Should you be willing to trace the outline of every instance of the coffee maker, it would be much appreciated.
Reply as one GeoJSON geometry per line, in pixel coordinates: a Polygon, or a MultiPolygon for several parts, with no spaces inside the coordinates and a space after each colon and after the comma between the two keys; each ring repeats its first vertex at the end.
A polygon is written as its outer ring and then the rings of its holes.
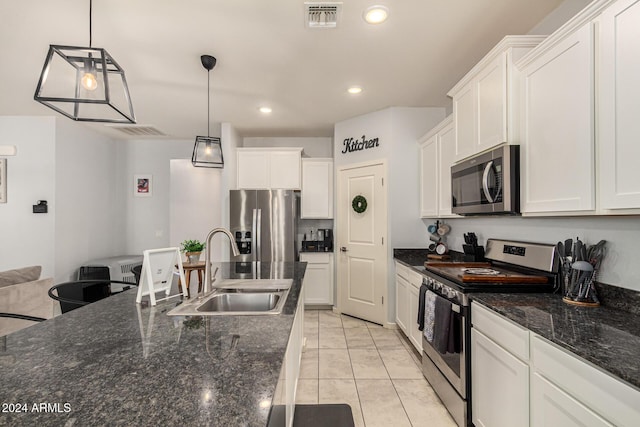
{"type": "Polygon", "coordinates": [[[319,229],[318,232],[319,234],[322,233],[322,237],[320,246],[320,250],[325,252],[329,252],[333,251],[333,230],[331,229],[319,229]]]}

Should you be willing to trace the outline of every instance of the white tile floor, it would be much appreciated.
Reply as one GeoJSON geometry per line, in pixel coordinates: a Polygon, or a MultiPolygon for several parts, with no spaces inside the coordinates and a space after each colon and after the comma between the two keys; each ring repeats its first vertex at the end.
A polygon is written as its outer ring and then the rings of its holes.
{"type": "Polygon", "coordinates": [[[454,422],[429,384],[422,375],[418,355],[400,331],[385,329],[380,326],[347,316],[336,314],[329,310],[306,310],[304,322],[306,345],[303,355],[296,402],[303,404],[332,403],[348,403],[352,409],[356,427],[401,427],[405,426],[456,427],[454,422]]]}

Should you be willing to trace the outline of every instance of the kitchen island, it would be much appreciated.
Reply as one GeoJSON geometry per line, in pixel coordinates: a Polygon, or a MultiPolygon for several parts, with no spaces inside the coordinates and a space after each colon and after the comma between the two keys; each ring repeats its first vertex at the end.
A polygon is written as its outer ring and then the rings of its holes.
{"type": "Polygon", "coordinates": [[[179,298],[160,302],[154,307],[135,304],[136,290],[129,290],[9,335],[0,344],[0,405],[0,425],[155,425],[268,426],[271,407],[277,400],[277,387],[302,288],[306,263],[279,263],[250,264],[221,263],[218,278],[249,278],[294,279],[281,314],[249,316],[214,316],[190,318],[167,316],[167,312],[179,302],[179,298]]]}

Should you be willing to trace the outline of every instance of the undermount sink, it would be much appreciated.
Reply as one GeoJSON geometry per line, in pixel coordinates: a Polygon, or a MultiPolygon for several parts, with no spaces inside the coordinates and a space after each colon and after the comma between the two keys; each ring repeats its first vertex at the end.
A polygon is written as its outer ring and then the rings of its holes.
{"type": "Polygon", "coordinates": [[[281,297],[278,292],[253,292],[251,293],[225,293],[215,294],[204,303],[197,307],[197,312],[264,312],[272,310],[275,308],[281,297]]]}
{"type": "Polygon", "coordinates": [[[171,316],[203,316],[226,315],[253,315],[280,314],[288,295],[292,283],[292,279],[276,279],[240,280],[232,279],[218,282],[213,292],[203,298],[195,298],[187,300],[167,313],[171,316]]]}

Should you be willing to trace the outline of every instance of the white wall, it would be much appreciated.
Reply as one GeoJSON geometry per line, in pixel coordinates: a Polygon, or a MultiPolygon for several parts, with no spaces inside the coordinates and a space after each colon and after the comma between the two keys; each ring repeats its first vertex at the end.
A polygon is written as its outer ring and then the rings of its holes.
{"type": "MultiPolygon", "coordinates": [[[[334,136],[334,168],[336,175],[336,187],[338,183],[337,174],[339,168],[346,165],[373,161],[384,159],[387,163],[388,236],[387,255],[388,321],[393,323],[395,316],[395,285],[392,253],[394,247],[410,247],[419,243],[424,227],[419,214],[419,152],[417,140],[445,118],[445,108],[422,108],[392,107],[340,122],[335,125],[334,136]],[[367,139],[379,138],[379,146],[365,150],[343,153],[343,141],[348,138],[361,138],[364,134],[367,139]],[[416,197],[406,197],[413,194],[416,197]]],[[[337,248],[340,224],[336,222],[335,244],[337,248]]]]}
{"type": "MultiPolygon", "coordinates": [[[[447,220],[452,229],[447,241],[451,249],[462,251],[463,233],[471,231],[476,232],[479,238],[480,244],[484,245],[488,237],[554,244],[565,239],[578,237],[589,245],[597,243],[601,239],[607,240],[607,255],[603,262],[598,280],[604,283],[640,291],[640,268],[638,268],[638,260],[640,236],[640,216],[632,216],[552,218],[500,217],[477,217],[447,220]]],[[[415,247],[425,247],[429,244],[426,227],[422,233],[423,243],[415,247]]],[[[434,222],[425,220],[426,225],[434,222]]]]}
{"type": "Polygon", "coordinates": [[[307,157],[320,157],[328,158],[333,157],[333,140],[329,137],[244,137],[242,147],[298,147],[303,148],[303,155],[307,157]]]}
{"type": "Polygon", "coordinates": [[[42,265],[42,277],[52,277],[55,272],[54,243],[55,209],[55,152],[56,148],[55,131],[55,119],[51,117],[33,117],[1,116],[0,121],[0,145],[16,145],[18,155],[7,158],[7,204],[0,204],[0,271],[34,265],[42,265]],[[32,214],[32,206],[39,200],[47,200],[50,205],[48,214],[32,214]]]}
{"type": "MultiPolygon", "coordinates": [[[[221,130],[222,147],[224,152],[225,164],[222,174],[221,187],[221,216],[222,226],[229,229],[230,227],[229,209],[230,211],[229,190],[237,188],[237,155],[236,148],[240,146],[241,142],[241,138],[237,131],[228,123],[222,123],[221,130]]],[[[230,244],[225,237],[215,237],[221,240],[216,244],[220,246],[221,261],[230,261],[230,244]]]]}
{"type": "Polygon", "coordinates": [[[593,1],[591,0],[564,0],[562,3],[534,27],[530,30],[528,34],[533,35],[547,35],[552,33],[560,27],[590,3],[593,1]]]}
{"type": "Polygon", "coordinates": [[[125,190],[124,204],[122,208],[125,213],[125,227],[122,232],[126,234],[126,252],[130,254],[140,254],[146,249],[168,247],[170,242],[170,159],[191,159],[195,138],[191,140],[177,140],[149,139],[118,141],[118,159],[122,166],[118,178],[118,184],[125,190]],[[152,174],[152,197],[135,197],[133,189],[133,179],[136,174],[152,174]]]}
{"type": "MultiPolygon", "coordinates": [[[[196,239],[204,242],[209,231],[221,225],[221,169],[194,167],[189,159],[175,159],[170,161],[170,233],[169,246],[180,247],[181,242],[188,239],[196,239]]],[[[221,255],[219,246],[212,244],[211,260],[219,260],[221,255]]]]}
{"type": "Polygon", "coordinates": [[[124,255],[127,237],[124,231],[124,190],[115,179],[122,171],[122,166],[117,157],[117,145],[115,141],[93,131],[81,124],[62,118],[56,118],[55,145],[55,181],[56,185],[55,208],[55,279],[57,283],[75,279],[78,267],[94,259],[117,255],[124,255]]]}

